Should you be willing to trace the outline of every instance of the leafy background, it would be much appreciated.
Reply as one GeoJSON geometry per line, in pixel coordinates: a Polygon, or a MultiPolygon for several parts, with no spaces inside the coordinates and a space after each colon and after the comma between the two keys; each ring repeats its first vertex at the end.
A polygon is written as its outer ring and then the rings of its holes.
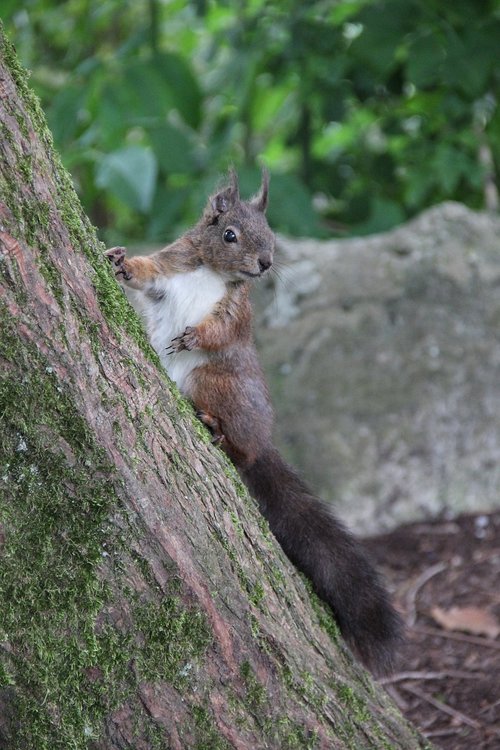
{"type": "Polygon", "coordinates": [[[385,0],[273,0],[218,2],[211,0],[67,0],[63,3],[47,0],[0,0],[0,14],[24,64],[32,70],[32,83],[42,100],[57,146],[76,183],[86,209],[108,243],[141,240],[164,243],[196,219],[201,206],[230,163],[239,169],[243,190],[250,192],[258,187],[260,162],[272,170],[271,222],[275,228],[293,235],[319,236],[370,233],[388,228],[443,199],[457,199],[477,208],[499,208],[495,180],[500,161],[499,59],[500,39],[500,0],[385,0]]]}

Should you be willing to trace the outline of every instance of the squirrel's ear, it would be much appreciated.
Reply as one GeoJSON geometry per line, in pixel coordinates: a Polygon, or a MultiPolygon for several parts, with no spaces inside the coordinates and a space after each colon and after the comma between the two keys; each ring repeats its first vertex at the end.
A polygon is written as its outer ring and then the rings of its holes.
{"type": "Polygon", "coordinates": [[[269,172],[264,167],[262,170],[262,179],[261,186],[259,192],[251,201],[251,205],[261,212],[265,212],[267,208],[268,203],[269,185],[269,172]]]}
{"type": "Polygon", "coordinates": [[[224,213],[227,212],[232,205],[239,200],[239,191],[238,178],[236,173],[232,168],[229,172],[229,178],[230,182],[229,186],[222,191],[213,196],[210,200],[211,207],[216,214],[224,213]]]}

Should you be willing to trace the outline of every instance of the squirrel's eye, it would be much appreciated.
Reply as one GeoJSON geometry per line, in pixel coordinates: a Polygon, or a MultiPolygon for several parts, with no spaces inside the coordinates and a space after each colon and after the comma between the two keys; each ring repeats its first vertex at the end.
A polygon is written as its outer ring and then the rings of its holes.
{"type": "Polygon", "coordinates": [[[235,233],[234,231],[230,229],[226,229],[224,232],[223,237],[224,241],[228,242],[229,243],[237,242],[237,238],[235,233]]]}

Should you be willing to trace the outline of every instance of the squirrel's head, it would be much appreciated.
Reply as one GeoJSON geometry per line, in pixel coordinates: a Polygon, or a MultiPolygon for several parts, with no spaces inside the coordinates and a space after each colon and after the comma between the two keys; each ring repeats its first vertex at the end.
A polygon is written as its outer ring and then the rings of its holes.
{"type": "Polygon", "coordinates": [[[261,276],[272,267],[275,245],[275,237],[268,224],[265,214],[268,202],[269,178],[267,171],[263,170],[261,187],[257,194],[247,202],[240,199],[237,175],[232,169],[229,174],[229,185],[210,198],[200,222],[197,226],[203,248],[203,259],[206,264],[236,280],[247,280],[261,276]]]}

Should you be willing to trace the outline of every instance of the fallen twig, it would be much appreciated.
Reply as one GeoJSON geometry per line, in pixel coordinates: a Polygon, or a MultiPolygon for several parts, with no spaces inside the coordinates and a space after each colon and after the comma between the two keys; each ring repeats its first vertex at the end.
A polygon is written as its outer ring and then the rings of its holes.
{"type": "Polygon", "coordinates": [[[421,574],[407,592],[406,599],[406,609],[407,613],[406,618],[406,622],[409,627],[413,627],[416,621],[417,616],[416,607],[416,598],[419,591],[431,578],[443,571],[449,566],[445,562],[440,562],[429,568],[421,574]]]}
{"type": "Polygon", "coordinates": [[[484,676],[482,672],[469,672],[453,670],[449,670],[447,671],[434,672],[412,671],[397,673],[379,680],[379,684],[386,685],[408,680],[436,680],[448,678],[469,679],[476,679],[481,676],[484,676]]]}
{"type": "Polygon", "coordinates": [[[424,731],[423,734],[426,738],[443,737],[447,736],[456,735],[457,731],[456,728],[448,728],[444,729],[430,731],[424,731]]]}
{"type": "Polygon", "coordinates": [[[403,689],[413,694],[417,697],[427,702],[444,713],[475,729],[480,729],[481,725],[480,723],[457,710],[452,708],[446,704],[426,694],[413,686],[403,685],[403,689]]]}
{"type": "Polygon", "coordinates": [[[460,633],[447,631],[422,625],[414,625],[413,628],[414,632],[434,636],[456,640],[494,649],[495,650],[500,650],[500,642],[476,636],[472,636],[460,633]]]}
{"type": "Polygon", "coordinates": [[[409,705],[407,701],[403,697],[399,691],[394,685],[388,684],[385,688],[386,691],[390,696],[399,708],[403,713],[409,710],[409,705]]]}
{"type": "Polygon", "coordinates": [[[500,699],[492,703],[487,705],[480,710],[479,713],[480,714],[486,713],[488,711],[495,708],[500,705],[500,699]]]}

